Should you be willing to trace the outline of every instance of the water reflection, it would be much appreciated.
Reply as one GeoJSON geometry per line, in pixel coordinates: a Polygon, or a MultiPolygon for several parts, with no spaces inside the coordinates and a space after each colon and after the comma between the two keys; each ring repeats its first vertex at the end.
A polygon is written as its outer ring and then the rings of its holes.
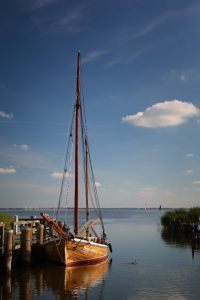
{"type": "Polygon", "coordinates": [[[186,232],[181,232],[173,231],[165,229],[162,229],[161,232],[161,236],[165,243],[170,246],[173,244],[174,246],[175,244],[177,248],[186,248],[191,247],[193,255],[194,255],[194,250],[200,250],[200,241],[199,237],[195,234],[193,234],[186,232]]]}
{"type": "Polygon", "coordinates": [[[102,294],[105,283],[106,275],[109,265],[108,260],[98,265],[94,265],[70,268],[59,267],[51,265],[47,265],[43,268],[12,269],[11,275],[0,275],[0,299],[17,299],[26,300],[38,298],[46,293],[47,299],[51,299],[50,294],[56,295],[56,299],[79,299],[79,295],[85,299],[87,299],[91,288],[101,285],[100,290],[102,294]]]}

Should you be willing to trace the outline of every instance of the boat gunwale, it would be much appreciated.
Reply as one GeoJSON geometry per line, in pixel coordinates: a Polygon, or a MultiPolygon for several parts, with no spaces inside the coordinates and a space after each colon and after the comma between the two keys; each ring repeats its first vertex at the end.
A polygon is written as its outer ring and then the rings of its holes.
{"type": "MultiPolygon", "coordinates": [[[[89,241],[82,239],[77,239],[75,238],[68,241],[77,242],[79,244],[83,244],[90,245],[103,248],[108,248],[108,245],[101,244],[90,241],[89,241]]],[[[50,240],[44,242],[43,245],[46,245],[53,242],[63,240],[61,239],[66,239],[64,238],[58,237],[53,239],[52,237],[50,240]]]]}

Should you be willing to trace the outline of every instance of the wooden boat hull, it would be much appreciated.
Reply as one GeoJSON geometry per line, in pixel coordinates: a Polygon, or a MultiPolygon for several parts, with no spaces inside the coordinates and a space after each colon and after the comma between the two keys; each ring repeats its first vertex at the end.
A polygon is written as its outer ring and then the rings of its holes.
{"type": "Polygon", "coordinates": [[[48,259],[49,260],[57,264],[65,265],[67,267],[71,267],[88,264],[96,264],[105,261],[108,257],[108,246],[85,240],[79,239],[69,240],[61,238],[52,238],[52,239],[44,243],[43,246],[48,259]]]}

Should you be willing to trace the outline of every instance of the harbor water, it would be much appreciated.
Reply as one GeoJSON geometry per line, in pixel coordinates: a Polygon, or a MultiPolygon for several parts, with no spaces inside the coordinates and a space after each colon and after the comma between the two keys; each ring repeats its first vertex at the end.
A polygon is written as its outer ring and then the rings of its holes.
{"type": "MultiPolygon", "coordinates": [[[[112,246],[113,252],[109,254],[109,258],[107,262],[96,266],[87,266],[67,269],[63,267],[54,265],[47,263],[42,266],[34,266],[30,268],[13,268],[10,276],[0,272],[0,299],[95,299],[176,299],[180,300],[191,299],[198,299],[200,292],[200,243],[197,239],[193,241],[190,234],[167,232],[163,230],[159,224],[161,216],[166,210],[152,209],[145,211],[143,209],[103,209],[102,213],[108,239],[112,246]],[[137,265],[131,263],[137,261],[137,265]]],[[[41,210],[20,210],[14,211],[10,210],[2,212],[20,216],[18,218],[30,218],[30,216],[35,216],[39,219],[41,210]]],[[[73,210],[67,211],[67,223],[73,227],[73,210]]],[[[85,218],[85,210],[79,212],[79,224],[83,223],[85,218]]],[[[47,210],[43,213],[48,213],[50,217],[55,217],[53,210],[47,210]]],[[[60,211],[60,220],[64,221],[65,215],[65,211],[60,211]]],[[[95,220],[96,216],[94,211],[91,211],[91,220],[95,220]]],[[[100,232],[100,228],[96,227],[97,233],[100,232]]]]}

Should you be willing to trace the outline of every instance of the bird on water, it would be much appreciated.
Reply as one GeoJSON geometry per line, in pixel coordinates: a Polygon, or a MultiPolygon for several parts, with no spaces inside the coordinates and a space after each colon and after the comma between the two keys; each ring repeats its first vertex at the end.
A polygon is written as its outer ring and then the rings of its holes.
{"type": "Polygon", "coordinates": [[[136,259],[134,263],[133,261],[132,264],[136,265],[137,263],[136,259]]]}

